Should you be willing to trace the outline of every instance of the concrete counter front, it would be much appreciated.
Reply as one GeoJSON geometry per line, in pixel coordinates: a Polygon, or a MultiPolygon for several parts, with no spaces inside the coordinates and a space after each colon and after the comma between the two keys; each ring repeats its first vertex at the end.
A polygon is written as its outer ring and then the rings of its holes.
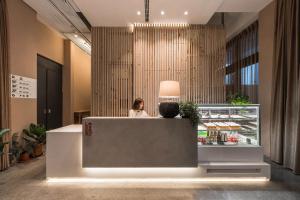
{"type": "Polygon", "coordinates": [[[110,178],[191,178],[201,176],[201,171],[197,166],[197,139],[196,132],[192,130],[190,122],[185,119],[169,119],[149,118],[145,119],[121,118],[85,118],[83,125],[72,125],[53,130],[47,132],[46,167],[46,174],[47,178],[99,178],[103,179],[110,178]]]}
{"type": "Polygon", "coordinates": [[[197,134],[188,119],[174,119],[152,118],[115,118],[93,117],[83,119],[83,132],[82,161],[83,167],[197,167],[197,134]]]}

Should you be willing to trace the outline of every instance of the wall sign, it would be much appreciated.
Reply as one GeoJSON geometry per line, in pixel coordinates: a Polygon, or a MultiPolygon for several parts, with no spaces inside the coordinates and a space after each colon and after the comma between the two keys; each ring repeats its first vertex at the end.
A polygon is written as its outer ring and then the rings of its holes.
{"type": "Polygon", "coordinates": [[[11,74],[11,97],[14,98],[37,98],[37,80],[35,79],[20,76],[11,74]]]}

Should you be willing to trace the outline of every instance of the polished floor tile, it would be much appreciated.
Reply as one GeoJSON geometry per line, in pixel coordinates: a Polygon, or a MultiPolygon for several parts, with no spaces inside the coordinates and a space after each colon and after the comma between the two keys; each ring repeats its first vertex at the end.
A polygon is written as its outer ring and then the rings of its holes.
{"type": "Polygon", "coordinates": [[[58,199],[69,200],[97,200],[106,200],[110,199],[117,200],[164,200],[168,199],[183,200],[217,200],[215,199],[227,200],[300,200],[300,176],[297,176],[277,165],[272,165],[272,181],[268,182],[232,183],[158,183],[103,183],[85,184],[47,183],[45,180],[45,157],[33,160],[25,164],[19,164],[3,172],[0,172],[0,200],[18,200],[22,199],[27,200],[54,200],[58,199]]]}

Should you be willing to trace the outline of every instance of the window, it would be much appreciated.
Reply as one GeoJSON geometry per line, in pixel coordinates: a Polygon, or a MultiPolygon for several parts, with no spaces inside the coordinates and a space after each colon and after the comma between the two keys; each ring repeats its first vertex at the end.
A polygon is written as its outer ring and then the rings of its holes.
{"type": "Polygon", "coordinates": [[[241,84],[244,85],[249,86],[254,85],[258,85],[259,82],[258,69],[259,64],[257,63],[250,65],[245,67],[241,69],[241,84]]]}
{"type": "Polygon", "coordinates": [[[232,74],[226,74],[225,77],[225,85],[231,85],[232,83],[232,74]]]}
{"type": "Polygon", "coordinates": [[[226,87],[226,91],[227,95],[239,93],[248,96],[252,103],[257,103],[258,99],[258,92],[259,76],[258,41],[258,22],[256,21],[231,40],[227,42],[226,47],[226,74],[224,80],[226,87]]]}

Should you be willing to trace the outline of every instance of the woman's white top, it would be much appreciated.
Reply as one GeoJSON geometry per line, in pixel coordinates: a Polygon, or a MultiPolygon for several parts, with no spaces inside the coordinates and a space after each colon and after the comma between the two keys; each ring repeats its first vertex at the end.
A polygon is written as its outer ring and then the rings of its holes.
{"type": "Polygon", "coordinates": [[[142,110],[135,110],[131,109],[130,111],[129,109],[129,117],[134,117],[138,118],[149,117],[149,116],[146,111],[142,110]]]}

